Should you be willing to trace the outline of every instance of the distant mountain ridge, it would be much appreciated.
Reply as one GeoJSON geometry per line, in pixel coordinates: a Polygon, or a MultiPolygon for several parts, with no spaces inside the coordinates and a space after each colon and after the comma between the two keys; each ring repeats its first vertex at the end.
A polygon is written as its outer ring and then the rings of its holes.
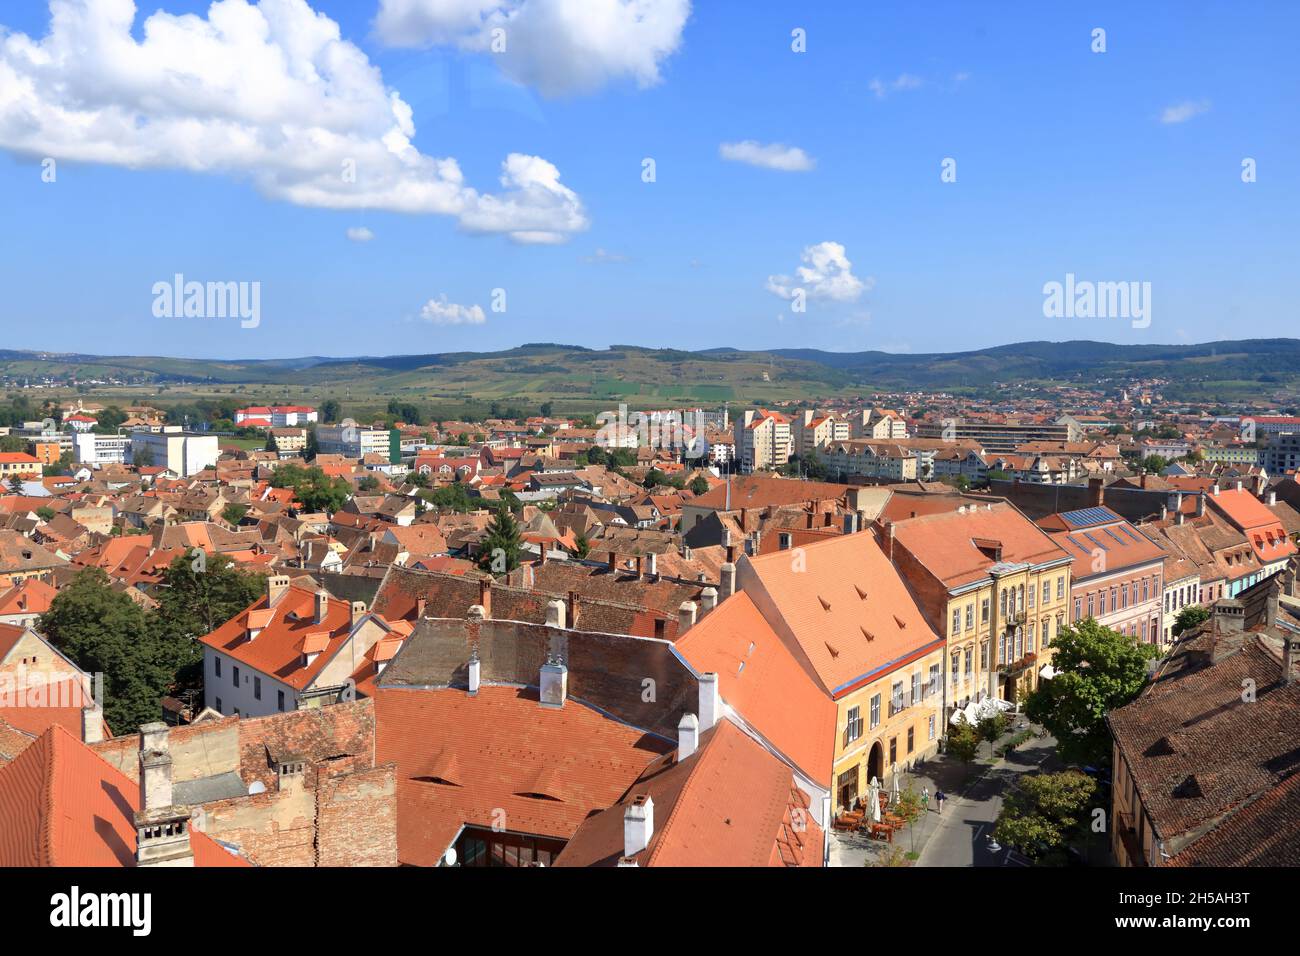
{"type": "Polygon", "coordinates": [[[362,380],[377,388],[409,391],[434,383],[464,395],[567,393],[595,398],[623,396],[736,398],[811,385],[821,392],[860,388],[891,390],[912,389],[983,388],[996,384],[1129,377],[1162,378],[1177,386],[1207,386],[1213,383],[1291,389],[1300,386],[1300,338],[1268,338],[1180,345],[1127,345],[1080,340],[1063,342],[1032,341],[952,353],[832,352],[814,349],[741,350],[723,347],[692,351],[617,344],[603,350],[557,343],[528,343],[498,352],[453,352],[406,355],[338,357],[311,356],[283,359],[200,359],[147,356],[105,356],[47,351],[0,350],[0,374],[10,379],[48,375],[123,378],[134,381],[319,385],[362,380]]]}

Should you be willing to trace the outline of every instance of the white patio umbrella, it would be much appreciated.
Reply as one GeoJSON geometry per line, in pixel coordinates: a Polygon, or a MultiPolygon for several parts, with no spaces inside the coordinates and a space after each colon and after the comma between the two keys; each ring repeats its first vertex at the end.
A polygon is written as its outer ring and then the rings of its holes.
{"type": "Polygon", "coordinates": [[[900,784],[900,776],[896,768],[893,773],[892,786],[892,799],[895,804],[900,800],[901,793],[900,784]]]}
{"type": "Polygon", "coordinates": [[[880,796],[880,786],[878,780],[873,775],[869,787],[869,808],[872,820],[877,823],[881,821],[880,796]]]}

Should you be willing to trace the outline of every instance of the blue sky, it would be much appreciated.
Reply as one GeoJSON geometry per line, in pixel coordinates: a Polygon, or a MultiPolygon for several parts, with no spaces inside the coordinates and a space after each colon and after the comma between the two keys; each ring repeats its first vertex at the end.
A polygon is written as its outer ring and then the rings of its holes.
{"type": "MultiPolygon", "coordinates": [[[[77,144],[54,128],[33,135],[0,97],[0,174],[4,348],[241,358],[490,350],[538,340],[588,345],[950,351],[1030,339],[1171,342],[1295,335],[1300,75],[1293,49],[1300,9],[1289,3],[1048,4],[696,2],[670,49],[573,92],[515,79],[471,40],[399,47],[374,24],[380,0],[314,0],[311,9],[330,18],[412,111],[415,147],[427,157],[454,157],[468,187],[499,194],[502,163],[513,152],[553,163],[566,194],[546,193],[546,215],[569,220],[542,244],[456,215],[331,206],[266,189],[259,162],[200,172],[162,157],[77,161],[77,144]],[[1151,282],[1151,326],[1141,330],[1122,319],[1044,319],[1042,286],[1070,273],[1087,280],[1151,282]],[[179,272],[189,280],[261,282],[261,324],[246,330],[230,319],[154,318],[152,285],[179,272]],[[803,314],[774,291],[823,242],[841,246],[854,282],[809,301],[803,314]],[[721,158],[721,143],[797,146],[813,168],[788,172],[721,158]],[[430,299],[482,313],[483,322],[449,322],[430,299]],[[41,181],[41,156],[58,159],[56,182],[41,181]],[[1242,158],[1257,161],[1258,182],[1241,182],[1242,158]],[[943,159],[956,159],[957,182],[940,182],[943,159]],[[1095,27],[1106,29],[1106,53],[1090,51],[1095,27]],[[806,30],[807,52],[791,51],[793,28],[806,30]],[[490,311],[493,289],[505,289],[506,312],[490,311]],[[656,182],[642,182],[643,158],[655,159],[656,182]],[[346,231],[363,227],[375,238],[351,242],[346,231]]],[[[0,10],[4,30],[41,40],[51,23],[45,0],[8,0],[0,10]]],[[[135,15],[134,40],[155,8],[207,17],[207,3],[155,0],[135,15]]],[[[110,106],[117,83],[83,76],[110,106]]],[[[122,84],[136,109],[152,109],[147,93],[122,84]]],[[[565,71],[564,56],[541,61],[548,77],[565,71]]],[[[565,0],[498,0],[504,6],[565,0]]]]}

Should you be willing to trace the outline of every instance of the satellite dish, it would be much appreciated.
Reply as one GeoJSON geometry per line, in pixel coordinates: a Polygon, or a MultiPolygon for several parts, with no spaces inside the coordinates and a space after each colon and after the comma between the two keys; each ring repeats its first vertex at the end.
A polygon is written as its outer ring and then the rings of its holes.
{"type": "Polygon", "coordinates": [[[458,856],[455,847],[449,847],[443,857],[443,862],[448,866],[455,866],[457,862],[458,856]]]}
{"type": "Polygon", "coordinates": [[[260,781],[255,781],[248,785],[248,795],[260,794],[266,792],[266,787],[264,783],[260,781]]]}

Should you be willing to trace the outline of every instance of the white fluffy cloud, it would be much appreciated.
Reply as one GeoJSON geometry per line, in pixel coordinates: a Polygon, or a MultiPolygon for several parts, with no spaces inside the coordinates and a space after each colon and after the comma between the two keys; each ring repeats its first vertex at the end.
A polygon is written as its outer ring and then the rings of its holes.
{"type": "Polygon", "coordinates": [[[1206,112],[1211,108],[1208,99],[1200,101],[1187,101],[1167,107],[1162,112],[1160,120],[1163,124],[1179,124],[1206,112]]]}
{"type": "Polygon", "coordinates": [[[465,306],[449,302],[444,294],[437,299],[429,299],[421,309],[420,318],[434,325],[483,325],[486,321],[485,311],[478,305],[465,306]]]}
{"type": "Polygon", "coordinates": [[[453,45],[469,51],[490,52],[507,75],[549,97],[591,92],[613,81],[631,79],[644,88],[660,81],[660,64],[678,49],[691,8],[690,0],[381,0],[375,27],[379,38],[390,45],[406,47],[453,45]]]}
{"type": "Polygon", "coordinates": [[[798,289],[803,289],[809,298],[826,299],[841,302],[854,301],[874,286],[874,278],[860,279],[854,275],[843,245],[829,240],[805,248],[801,257],[802,265],[795,270],[795,276],[779,275],[769,276],[766,285],[767,290],[784,299],[792,299],[798,289]]]}
{"type": "Polygon", "coordinates": [[[131,35],[136,9],[133,0],[51,0],[52,23],[45,38],[0,32],[0,147],[21,154],[140,168],[173,168],[247,178],[267,197],[304,206],[338,209],[369,209],[453,216],[467,231],[505,233],[520,242],[555,241],[588,226],[579,196],[561,183],[557,169],[541,158],[511,153],[503,163],[502,193],[481,193],[466,184],[456,159],[426,156],[410,142],[415,133],[412,111],[358,47],[340,37],[339,25],[301,0],[217,0],[206,17],[155,12],[144,21],[142,42],[131,35]]]}
{"type": "Polygon", "coordinates": [[[346,236],[351,241],[359,243],[366,243],[372,241],[375,237],[373,232],[368,227],[353,227],[346,230],[346,236]]]}
{"type": "Polygon", "coordinates": [[[878,99],[883,99],[889,94],[895,92],[906,92],[920,88],[923,84],[923,80],[919,77],[912,74],[903,73],[891,81],[883,81],[878,78],[874,78],[869,82],[868,87],[878,99]]]}
{"type": "Polygon", "coordinates": [[[718,151],[723,159],[740,162],[769,169],[784,171],[808,171],[814,168],[816,162],[800,148],[779,143],[763,144],[753,140],[748,140],[736,143],[722,143],[718,151]]]}

